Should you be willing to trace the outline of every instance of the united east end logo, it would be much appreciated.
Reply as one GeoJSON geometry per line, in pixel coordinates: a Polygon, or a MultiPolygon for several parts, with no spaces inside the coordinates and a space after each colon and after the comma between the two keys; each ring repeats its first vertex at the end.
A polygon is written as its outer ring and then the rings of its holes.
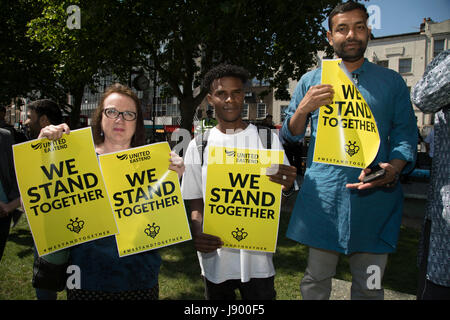
{"type": "Polygon", "coordinates": [[[349,139],[348,144],[345,144],[345,149],[346,153],[350,155],[351,156],[357,154],[360,149],[360,147],[356,145],[356,141],[353,141],[353,144],[349,139]]]}
{"type": "Polygon", "coordinates": [[[225,154],[227,158],[234,158],[236,163],[256,164],[258,163],[259,155],[258,153],[244,152],[237,152],[232,150],[228,150],[224,149],[225,154]]]}
{"type": "Polygon", "coordinates": [[[160,230],[160,227],[158,226],[153,222],[153,224],[152,225],[148,224],[146,225],[148,226],[144,231],[146,235],[154,239],[158,234],[160,230]]]}
{"type": "Polygon", "coordinates": [[[77,233],[79,233],[84,226],[84,224],[85,224],[83,220],[78,220],[78,217],[74,218],[76,219],[70,219],[70,223],[65,227],[71,231],[77,233]]]}
{"type": "Polygon", "coordinates": [[[68,145],[67,144],[66,140],[63,138],[60,139],[52,141],[51,140],[44,142],[40,141],[31,145],[32,150],[40,150],[44,151],[44,153],[52,152],[64,149],[66,149],[68,145]]]}
{"type": "Polygon", "coordinates": [[[134,163],[151,159],[150,152],[150,151],[146,150],[148,151],[143,151],[129,154],[117,155],[116,158],[122,161],[125,160],[129,160],[130,163],[134,163]]]}

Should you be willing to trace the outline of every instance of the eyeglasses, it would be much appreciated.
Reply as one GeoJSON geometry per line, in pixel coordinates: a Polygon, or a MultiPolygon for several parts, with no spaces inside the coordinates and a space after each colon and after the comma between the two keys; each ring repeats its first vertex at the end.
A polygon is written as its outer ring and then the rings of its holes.
{"type": "Polygon", "coordinates": [[[128,111],[120,112],[114,108],[107,108],[103,111],[106,116],[111,119],[117,119],[121,114],[122,116],[122,118],[127,121],[131,121],[135,120],[137,116],[136,112],[128,111]]]}

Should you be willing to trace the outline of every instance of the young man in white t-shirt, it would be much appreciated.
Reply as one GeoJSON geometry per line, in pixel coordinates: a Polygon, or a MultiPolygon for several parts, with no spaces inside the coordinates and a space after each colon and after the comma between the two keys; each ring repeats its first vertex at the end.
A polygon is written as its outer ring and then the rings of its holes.
{"type": "MultiPolygon", "coordinates": [[[[224,299],[235,299],[235,289],[239,289],[243,299],[275,299],[274,278],[275,272],[272,260],[273,254],[262,252],[226,248],[222,248],[223,243],[219,237],[202,233],[204,201],[206,189],[207,157],[209,146],[224,146],[236,148],[264,148],[259,136],[256,126],[244,122],[241,117],[241,113],[244,101],[244,85],[248,77],[247,71],[239,67],[230,65],[220,65],[210,70],[206,75],[204,84],[209,90],[207,97],[208,103],[214,107],[218,125],[209,131],[202,161],[196,139],[191,140],[184,159],[186,168],[182,182],[182,191],[183,199],[189,200],[192,222],[192,232],[205,285],[205,296],[207,300],[224,299]]],[[[282,164],[274,175],[269,176],[272,181],[282,184],[283,195],[287,195],[292,190],[297,173],[295,167],[282,164]]],[[[271,132],[271,149],[281,150],[282,146],[276,134],[271,132]]],[[[285,156],[285,164],[288,162],[285,156]]]]}

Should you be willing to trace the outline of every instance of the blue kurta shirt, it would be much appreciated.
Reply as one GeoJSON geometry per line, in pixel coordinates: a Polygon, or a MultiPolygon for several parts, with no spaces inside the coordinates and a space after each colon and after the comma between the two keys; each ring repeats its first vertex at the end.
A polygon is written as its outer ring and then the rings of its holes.
{"type": "MultiPolygon", "coordinates": [[[[335,251],[347,254],[358,252],[386,253],[395,251],[400,227],[403,207],[403,194],[399,183],[393,188],[380,187],[368,190],[351,190],[344,187],[348,183],[359,182],[358,178],[361,169],[312,162],[315,143],[319,108],[311,114],[311,138],[308,152],[307,167],[303,183],[294,207],[287,232],[287,237],[309,246],[335,251]]],[[[352,73],[358,75],[358,89],[371,109],[376,121],[380,136],[380,147],[376,158],[373,163],[388,162],[392,159],[401,159],[407,161],[404,172],[412,170],[415,162],[418,139],[416,121],[405,82],[399,74],[389,69],[370,63],[365,59],[363,65],[352,73]]],[[[284,140],[295,141],[302,139],[304,135],[293,136],[288,129],[290,119],[309,88],[321,83],[321,67],[304,75],[297,86],[286,113],[286,119],[281,130],[281,135],[284,140]]]]}

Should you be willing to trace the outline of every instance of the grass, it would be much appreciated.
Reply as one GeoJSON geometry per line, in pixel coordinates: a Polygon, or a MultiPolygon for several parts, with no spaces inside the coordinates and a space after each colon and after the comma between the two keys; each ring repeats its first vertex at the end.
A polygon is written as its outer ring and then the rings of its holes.
{"type": "MultiPolygon", "coordinates": [[[[31,284],[33,259],[32,240],[26,219],[22,217],[17,226],[12,229],[3,257],[0,263],[0,300],[36,300],[35,291],[31,284]]],[[[204,299],[204,291],[197,256],[191,240],[180,244],[160,249],[160,253],[163,260],[159,279],[160,293],[160,299],[167,300],[204,299]]],[[[277,250],[274,256],[274,262],[276,271],[275,286],[278,300],[296,300],[300,299],[299,283],[306,267],[307,259],[307,247],[286,238],[285,233],[289,219],[289,213],[283,212],[281,216],[277,250]]],[[[383,282],[384,288],[414,295],[416,294],[417,274],[416,259],[418,244],[419,232],[402,226],[397,252],[390,255],[388,261],[383,282]]],[[[349,281],[351,277],[346,256],[341,256],[337,269],[336,278],[349,281]]],[[[65,291],[58,294],[58,299],[66,299],[65,291]]]]}

